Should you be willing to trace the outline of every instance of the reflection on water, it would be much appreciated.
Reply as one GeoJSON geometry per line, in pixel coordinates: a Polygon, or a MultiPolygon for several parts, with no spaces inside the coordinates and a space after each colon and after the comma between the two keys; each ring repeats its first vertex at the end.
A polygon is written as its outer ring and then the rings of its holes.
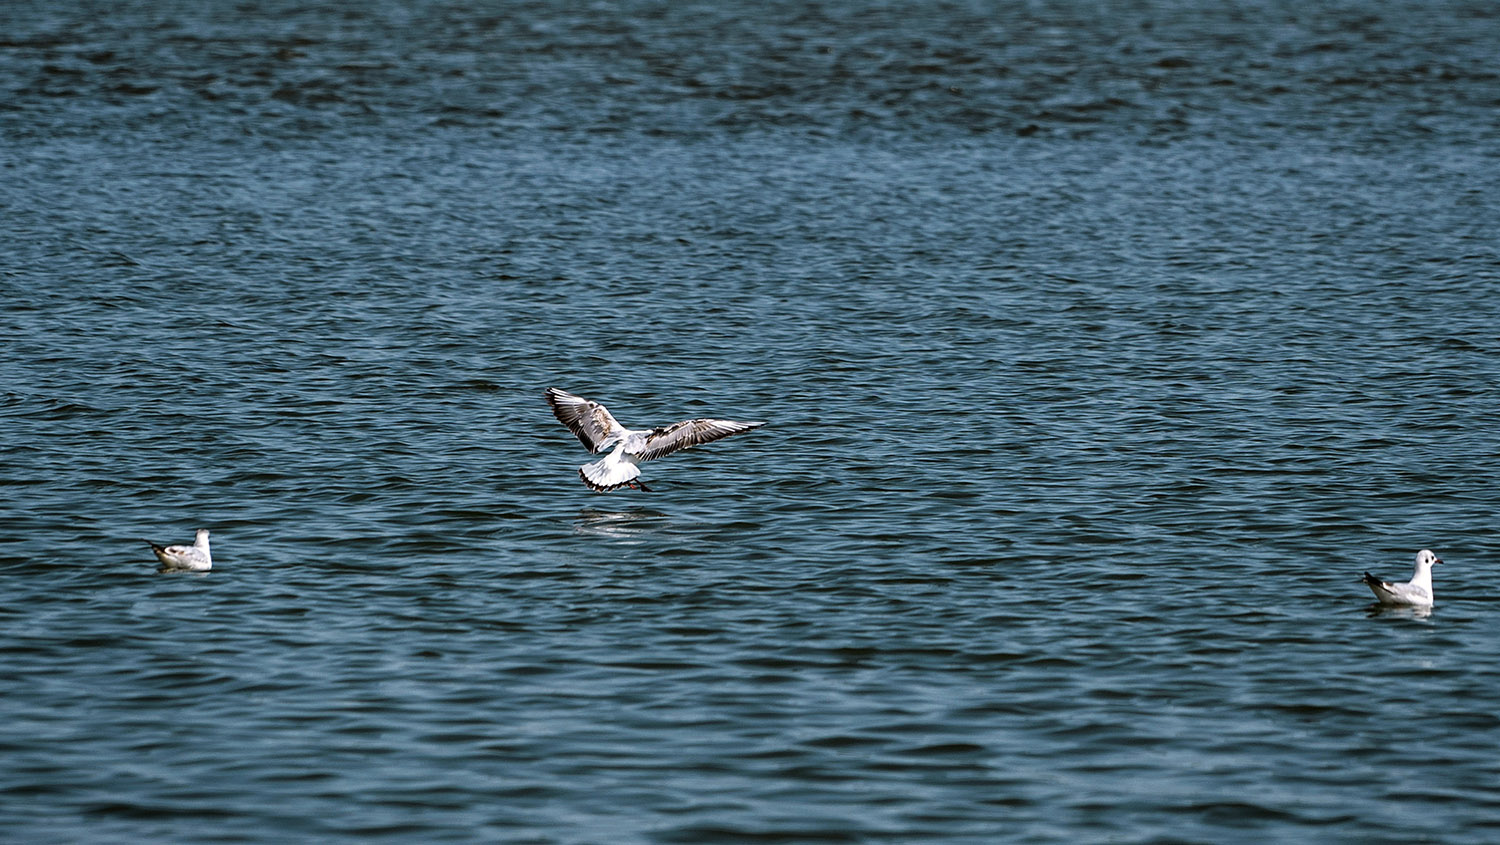
{"type": "Polygon", "coordinates": [[[1367,610],[1368,617],[1376,618],[1428,619],[1432,614],[1433,606],[1404,606],[1386,605],[1378,603],[1372,603],[1367,610]]]}
{"type": "Polygon", "coordinates": [[[602,511],[591,509],[583,509],[575,521],[575,533],[596,536],[638,544],[647,536],[658,533],[670,524],[667,515],[660,511],[648,508],[637,508],[626,511],[602,511]]]}

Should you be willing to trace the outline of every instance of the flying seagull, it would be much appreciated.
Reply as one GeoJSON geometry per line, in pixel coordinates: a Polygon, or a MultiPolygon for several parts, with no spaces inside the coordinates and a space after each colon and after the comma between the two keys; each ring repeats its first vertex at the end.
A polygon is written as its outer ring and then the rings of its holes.
{"type": "Polygon", "coordinates": [[[165,570],[208,571],[212,566],[209,543],[209,529],[197,529],[193,546],[173,545],[164,547],[149,540],[145,540],[150,546],[165,570]]]}
{"type": "Polygon", "coordinates": [[[766,422],[743,422],[704,418],[688,420],[653,429],[633,430],[622,427],[603,405],[556,388],[547,388],[546,398],[558,420],[570,429],[590,452],[597,454],[612,449],[606,457],[579,467],[579,474],[586,485],[600,493],[626,486],[648,492],[649,488],[638,480],[640,462],[662,457],[677,451],[763,426],[766,422]]]}
{"type": "Polygon", "coordinates": [[[1403,583],[1392,583],[1381,580],[1365,572],[1362,580],[1373,592],[1381,604],[1392,605],[1431,607],[1434,602],[1432,583],[1432,567],[1443,562],[1431,551],[1424,549],[1417,553],[1415,559],[1415,571],[1411,581],[1403,583]]]}

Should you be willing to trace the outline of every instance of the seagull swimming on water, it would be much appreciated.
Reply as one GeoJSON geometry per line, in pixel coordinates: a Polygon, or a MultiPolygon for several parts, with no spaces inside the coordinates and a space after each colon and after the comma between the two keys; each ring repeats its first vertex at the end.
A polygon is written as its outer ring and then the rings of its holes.
{"type": "Polygon", "coordinates": [[[165,570],[209,571],[212,566],[209,542],[210,533],[208,529],[197,529],[193,546],[174,545],[162,546],[149,540],[145,540],[150,546],[165,570]]]}
{"type": "Polygon", "coordinates": [[[1373,592],[1381,604],[1389,605],[1429,607],[1434,603],[1432,583],[1432,567],[1443,562],[1432,551],[1424,549],[1416,554],[1414,575],[1408,583],[1394,583],[1381,580],[1365,572],[1362,580],[1373,592]]]}
{"type": "Polygon", "coordinates": [[[633,430],[624,428],[603,405],[556,388],[547,388],[546,398],[556,418],[571,430],[589,451],[596,454],[612,449],[606,457],[579,467],[579,473],[585,484],[597,492],[604,492],[626,486],[648,492],[649,488],[639,481],[639,463],[661,457],[677,451],[764,426],[766,422],[743,422],[704,418],[688,420],[653,429],[633,430]]]}

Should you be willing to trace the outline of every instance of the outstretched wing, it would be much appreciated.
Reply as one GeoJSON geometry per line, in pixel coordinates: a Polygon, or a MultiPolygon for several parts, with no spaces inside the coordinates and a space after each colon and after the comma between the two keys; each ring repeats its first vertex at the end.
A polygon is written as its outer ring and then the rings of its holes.
{"type": "Polygon", "coordinates": [[[766,422],[742,422],[714,419],[692,419],[654,430],[646,436],[644,447],[634,454],[641,460],[652,460],[689,447],[706,443],[763,426],[766,422]]]}
{"type": "Polygon", "coordinates": [[[570,429],[590,452],[599,452],[603,443],[623,432],[623,428],[603,405],[556,388],[547,388],[546,398],[557,419],[570,429]]]}

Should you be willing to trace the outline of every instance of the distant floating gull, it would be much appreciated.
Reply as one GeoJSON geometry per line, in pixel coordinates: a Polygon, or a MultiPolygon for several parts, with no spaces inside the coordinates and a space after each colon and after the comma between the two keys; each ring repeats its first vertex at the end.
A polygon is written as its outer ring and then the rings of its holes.
{"type": "Polygon", "coordinates": [[[1432,566],[1443,562],[1431,551],[1424,549],[1417,553],[1415,559],[1415,571],[1411,581],[1403,583],[1393,583],[1381,580],[1365,572],[1362,580],[1373,592],[1381,604],[1387,605],[1429,607],[1433,605],[1434,601],[1432,582],[1432,566]]]}
{"type": "Polygon", "coordinates": [[[626,486],[650,492],[644,483],[637,480],[640,474],[639,463],[668,455],[677,451],[763,426],[766,422],[740,422],[716,419],[693,419],[654,429],[630,430],[621,426],[603,405],[555,388],[547,388],[546,398],[558,420],[568,427],[591,452],[597,454],[614,447],[606,457],[580,467],[579,473],[585,484],[595,491],[603,492],[626,486]]]}
{"type": "Polygon", "coordinates": [[[197,529],[193,546],[173,545],[164,547],[149,540],[145,540],[150,546],[165,570],[208,571],[212,566],[209,542],[210,531],[206,529],[197,529]]]}

